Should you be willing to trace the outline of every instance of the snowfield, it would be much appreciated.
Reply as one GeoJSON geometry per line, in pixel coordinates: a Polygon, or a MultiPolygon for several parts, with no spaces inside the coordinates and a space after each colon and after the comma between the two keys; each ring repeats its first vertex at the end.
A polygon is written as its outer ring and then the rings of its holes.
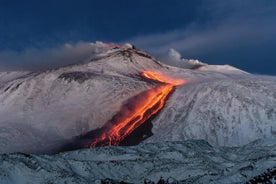
{"type": "MultiPolygon", "coordinates": [[[[172,178],[176,180],[180,183],[211,183],[215,184],[220,183],[244,183],[264,174],[269,169],[275,173],[276,169],[276,139],[272,140],[259,140],[245,146],[232,148],[214,147],[204,141],[199,140],[180,142],[169,142],[145,144],[131,147],[106,147],[91,149],[86,149],[63,153],[55,155],[35,155],[21,154],[17,153],[0,155],[0,183],[11,184],[26,184],[49,183],[55,184],[66,183],[83,184],[98,183],[107,178],[117,181],[123,181],[129,183],[141,184],[146,179],[156,182],[162,177],[165,179],[172,178]]],[[[276,175],[268,177],[263,181],[276,182],[276,175]]]]}
{"type": "Polygon", "coordinates": [[[177,89],[169,100],[167,104],[158,117],[153,120],[153,136],[146,140],[146,142],[173,141],[195,139],[203,139],[214,145],[227,146],[239,146],[244,145],[256,139],[270,137],[276,137],[276,82],[275,78],[258,76],[239,76],[239,77],[226,79],[205,81],[197,84],[190,84],[179,87],[177,89]]]}

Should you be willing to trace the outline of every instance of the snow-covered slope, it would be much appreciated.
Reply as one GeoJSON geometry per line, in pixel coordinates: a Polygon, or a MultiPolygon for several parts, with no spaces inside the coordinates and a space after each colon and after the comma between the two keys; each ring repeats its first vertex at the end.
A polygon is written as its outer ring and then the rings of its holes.
{"type": "Polygon", "coordinates": [[[166,106],[159,115],[153,122],[153,136],[146,140],[146,142],[169,141],[195,139],[203,139],[208,141],[209,143],[224,146],[238,146],[246,144],[258,138],[271,137],[276,137],[276,78],[257,76],[238,76],[240,77],[217,80],[213,80],[190,84],[178,88],[169,100],[166,106]]]}
{"type": "Polygon", "coordinates": [[[203,141],[169,142],[141,145],[133,147],[107,147],[92,149],[79,150],[50,156],[46,155],[6,154],[0,155],[0,183],[11,184],[66,183],[79,183],[83,184],[94,183],[101,183],[102,179],[110,178],[116,181],[121,181],[140,184],[146,179],[156,182],[162,177],[166,180],[173,178],[181,183],[243,183],[257,178],[269,169],[271,176],[267,173],[262,181],[276,181],[276,139],[272,140],[259,140],[243,147],[231,148],[214,147],[203,141]]]}
{"type": "MultiPolygon", "coordinates": [[[[151,58],[147,58],[139,55],[129,48],[111,50],[101,56],[98,60],[48,71],[41,72],[37,72],[5,82],[1,83],[0,92],[0,152],[13,152],[17,151],[26,152],[47,152],[59,147],[66,143],[67,139],[84,134],[92,130],[102,126],[118,112],[121,106],[126,100],[140,92],[151,87],[137,75],[146,68],[153,69],[162,67],[157,61],[153,62],[151,58]],[[133,59],[137,57],[138,63],[133,59]],[[125,56],[131,54],[136,56],[125,56]]],[[[7,81],[8,77],[4,80],[7,81]]]]}
{"type": "Polygon", "coordinates": [[[128,100],[143,91],[150,89],[160,84],[145,80],[138,75],[145,70],[156,70],[166,75],[176,78],[185,79],[188,83],[183,86],[177,87],[162,111],[153,122],[153,137],[146,141],[156,142],[165,140],[204,139],[216,144],[229,146],[236,145],[241,145],[262,137],[275,137],[276,108],[275,78],[266,78],[252,75],[241,72],[231,72],[228,67],[224,67],[219,70],[199,70],[185,69],[164,65],[149,55],[128,44],[122,47],[115,47],[90,58],[86,61],[73,65],[56,69],[31,73],[27,72],[0,72],[0,153],[7,153],[11,152],[42,153],[56,152],[74,138],[102,127],[113,117],[128,100]]]}
{"type": "Polygon", "coordinates": [[[8,72],[0,72],[0,84],[4,84],[5,83],[21,77],[23,77],[31,73],[32,72],[26,71],[12,71],[8,72]]]}
{"type": "Polygon", "coordinates": [[[228,65],[201,65],[198,69],[198,70],[209,71],[220,72],[220,71],[224,73],[226,72],[233,73],[248,74],[248,73],[232,66],[228,65]]]}

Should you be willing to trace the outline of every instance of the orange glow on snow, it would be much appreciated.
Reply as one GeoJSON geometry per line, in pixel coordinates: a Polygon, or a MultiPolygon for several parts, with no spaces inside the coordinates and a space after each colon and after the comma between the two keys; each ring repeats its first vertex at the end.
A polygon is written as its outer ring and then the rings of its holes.
{"type": "Polygon", "coordinates": [[[122,109],[119,115],[120,117],[107,124],[106,130],[97,138],[91,142],[90,147],[102,146],[109,145],[117,145],[128,135],[145,122],[152,116],[164,107],[167,98],[174,88],[176,86],[184,84],[185,82],[184,80],[174,79],[166,76],[158,72],[152,71],[145,71],[141,73],[143,77],[165,83],[160,85],[153,89],[143,92],[136,97],[135,104],[132,110],[122,108],[122,109]]]}

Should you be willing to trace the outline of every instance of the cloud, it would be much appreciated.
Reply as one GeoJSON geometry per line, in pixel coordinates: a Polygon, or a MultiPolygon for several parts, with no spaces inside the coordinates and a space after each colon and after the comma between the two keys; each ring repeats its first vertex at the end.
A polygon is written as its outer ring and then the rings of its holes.
{"type": "Polygon", "coordinates": [[[26,49],[20,52],[12,51],[4,51],[0,52],[0,71],[13,70],[40,70],[53,68],[57,67],[71,64],[79,62],[94,56],[104,51],[109,48],[109,44],[105,44],[101,42],[92,43],[84,42],[77,42],[79,43],[71,44],[67,43],[58,47],[38,49],[34,48],[26,49]]]}
{"type": "MultiPolygon", "coordinates": [[[[165,32],[143,35],[129,39],[129,42],[141,48],[150,52],[157,57],[163,57],[164,54],[168,49],[173,48],[177,49],[185,58],[198,58],[206,62],[210,62],[210,60],[217,60],[216,63],[230,62],[237,64],[244,58],[243,62],[249,62],[252,58],[253,55],[260,60],[267,54],[269,48],[276,47],[276,12],[276,2],[272,1],[255,1],[247,0],[243,1],[235,0],[231,1],[207,0],[202,5],[198,12],[195,12],[195,21],[185,27],[165,32]],[[232,56],[228,54],[230,53],[236,57],[232,56]]],[[[272,59],[275,60],[274,54],[270,52],[272,59]]],[[[246,63],[249,65],[253,65],[253,63],[246,63]]]]}
{"type": "MultiPolygon", "coordinates": [[[[256,44],[268,41],[276,35],[276,25],[271,21],[266,21],[266,23],[262,22],[254,24],[253,22],[249,22],[245,24],[237,22],[225,22],[219,25],[213,27],[209,27],[198,31],[199,28],[194,27],[166,32],[167,33],[160,33],[137,37],[130,39],[130,42],[138,46],[149,50],[154,53],[161,53],[168,49],[172,47],[176,48],[182,52],[193,52],[205,52],[222,47],[227,48],[232,47],[236,47],[237,42],[239,42],[239,45],[245,45],[256,44]]],[[[275,19],[276,22],[276,16],[275,19]]]]}

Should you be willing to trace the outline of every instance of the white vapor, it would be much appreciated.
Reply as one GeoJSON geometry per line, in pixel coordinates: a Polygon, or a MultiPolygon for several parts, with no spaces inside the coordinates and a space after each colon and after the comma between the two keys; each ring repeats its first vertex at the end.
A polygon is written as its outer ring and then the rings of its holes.
{"type": "Polygon", "coordinates": [[[200,66],[206,65],[206,64],[199,61],[200,60],[190,59],[186,59],[182,58],[181,54],[179,52],[172,48],[171,47],[168,51],[168,53],[164,55],[159,57],[162,62],[167,64],[170,65],[183,68],[190,69],[196,68],[200,66]]]}
{"type": "Polygon", "coordinates": [[[101,42],[92,43],[84,42],[77,42],[79,43],[71,44],[67,43],[61,46],[53,48],[46,48],[42,49],[32,48],[19,52],[13,51],[4,51],[0,52],[0,71],[15,70],[40,70],[53,68],[66,65],[73,64],[86,59],[107,49],[108,45],[101,42]]]}

